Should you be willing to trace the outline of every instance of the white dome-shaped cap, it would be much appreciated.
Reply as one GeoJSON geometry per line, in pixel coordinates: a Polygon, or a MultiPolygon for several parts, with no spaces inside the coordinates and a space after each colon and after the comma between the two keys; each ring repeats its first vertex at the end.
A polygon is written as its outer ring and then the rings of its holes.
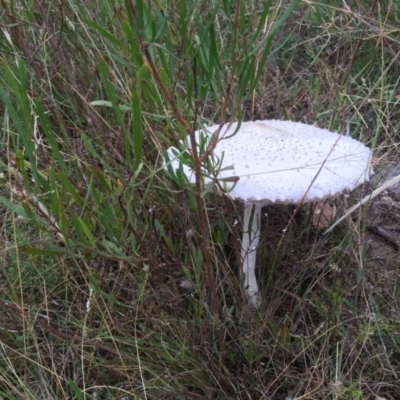
{"type": "MultiPolygon", "coordinates": [[[[219,141],[214,150],[214,155],[220,158],[224,152],[223,166],[233,166],[233,168],[219,173],[218,178],[239,177],[237,184],[228,194],[232,198],[254,203],[255,202],[267,203],[272,202],[293,203],[314,201],[335,195],[346,189],[351,190],[369,179],[370,172],[371,150],[357,140],[306,124],[288,121],[267,120],[242,123],[236,135],[237,122],[222,127],[219,137],[224,139],[219,141]]],[[[219,125],[215,125],[195,132],[198,143],[201,132],[209,137],[218,130],[219,125]]],[[[168,152],[173,168],[179,168],[179,162],[169,148],[168,152]]],[[[194,172],[184,165],[183,170],[191,182],[195,182],[194,172]]]]}

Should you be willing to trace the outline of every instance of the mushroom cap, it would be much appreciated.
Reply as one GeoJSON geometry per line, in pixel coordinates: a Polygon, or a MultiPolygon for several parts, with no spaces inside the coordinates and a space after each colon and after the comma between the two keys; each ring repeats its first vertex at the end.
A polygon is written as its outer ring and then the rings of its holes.
{"type": "MultiPolygon", "coordinates": [[[[227,195],[234,199],[240,199],[245,202],[266,204],[270,202],[292,203],[317,201],[334,195],[346,189],[351,190],[369,179],[371,171],[371,150],[357,140],[306,124],[288,121],[264,120],[265,121],[243,122],[236,133],[238,122],[222,126],[219,136],[220,140],[214,150],[214,156],[220,158],[224,155],[222,167],[234,167],[219,172],[218,179],[233,177],[239,177],[236,187],[229,181],[227,195]]],[[[200,139],[200,133],[209,137],[218,130],[219,125],[213,125],[195,132],[197,144],[200,139]]],[[[168,152],[173,168],[179,168],[180,163],[170,148],[168,152]]],[[[183,170],[191,182],[195,181],[194,171],[183,164],[183,170]]],[[[211,180],[206,177],[206,182],[211,180]]]]}

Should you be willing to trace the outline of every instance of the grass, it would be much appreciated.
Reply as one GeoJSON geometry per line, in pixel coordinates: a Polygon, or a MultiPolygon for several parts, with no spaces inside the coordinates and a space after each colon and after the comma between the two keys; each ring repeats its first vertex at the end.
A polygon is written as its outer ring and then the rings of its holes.
{"type": "MultiPolygon", "coordinates": [[[[258,311],[247,309],[238,271],[239,267],[242,206],[218,195],[197,176],[196,188],[163,169],[164,151],[203,124],[242,119],[276,118],[308,122],[340,132],[350,125],[351,135],[374,149],[376,173],[389,161],[398,160],[399,109],[399,1],[331,1],[329,6],[310,1],[230,2],[186,1],[156,2],[103,0],[98,2],[2,1],[0,88],[2,125],[0,142],[1,262],[0,396],[9,399],[119,398],[134,399],[396,399],[400,397],[400,301],[398,293],[398,251],[367,230],[371,207],[379,207],[379,216],[395,222],[399,216],[396,208],[369,204],[328,235],[310,225],[306,210],[293,219],[279,248],[278,243],[294,209],[289,206],[266,206],[258,260],[264,303],[258,311]]],[[[199,155],[186,153],[187,161],[199,167],[199,156],[211,171],[217,169],[205,144],[199,155]]],[[[372,188],[374,183],[336,201],[342,212],[372,188]]]]}

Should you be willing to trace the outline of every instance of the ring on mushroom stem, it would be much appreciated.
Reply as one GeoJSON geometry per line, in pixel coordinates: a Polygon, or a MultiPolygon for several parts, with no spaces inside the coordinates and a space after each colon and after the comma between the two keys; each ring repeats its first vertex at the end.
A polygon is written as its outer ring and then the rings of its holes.
{"type": "MultiPolygon", "coordinates": [[[[250,304],[256,307],[260,306],[260,295],[255,273],[256,259],[256,249],[260,237],[261,209],[263,205],[273,203],[296,204],[320,201],[341,193],[344,189],[352,190],[370,178],[372,151],[360,142],[352,138],[310,125],[288,121],[266,120],[262,121],[225,124],[218,133],[219,125],[213,125],[195,132],[197,144],[204,135],[209,140],[215,133],[218,137],[218,141],[212,153],[217,165],[213,175],[205,178],[204,183],[209,183],[216,179],[223,183],[227,196],[233,199],[239,199],[244,202],[243,236],[241,254],[242,271],[245,277],[244,282],[246,294],[250,304]],[[232,177],[238,178],[236,183],[232,177]],[[222,159],[222,165],[217,164],[222,159]]],[[[167,150],[172,169],[182,171],[191,183],[195,182],[194,171],[185,164],[185,158],[175,149],[171,148],[167,150]]]]}

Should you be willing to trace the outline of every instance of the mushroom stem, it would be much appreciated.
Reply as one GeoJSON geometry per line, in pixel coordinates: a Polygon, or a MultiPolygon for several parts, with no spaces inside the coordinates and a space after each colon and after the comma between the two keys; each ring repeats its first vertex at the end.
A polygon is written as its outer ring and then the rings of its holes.
{"type": "Polygon", "coordinates": [[[245,276],[244,284],[247,297],[251,305],[258,308],[260,304],[259,291],[255,273],[256,257],[256,252],[260,236],[261,213],[262,205],[258,203],[245,203],[244,212],[243,227],[244,231],[243,236],[241,253],[242,263],[242,271],[245,276]],[[254,213],[251,221],[253,207],[254,205],[254,213]]]}

